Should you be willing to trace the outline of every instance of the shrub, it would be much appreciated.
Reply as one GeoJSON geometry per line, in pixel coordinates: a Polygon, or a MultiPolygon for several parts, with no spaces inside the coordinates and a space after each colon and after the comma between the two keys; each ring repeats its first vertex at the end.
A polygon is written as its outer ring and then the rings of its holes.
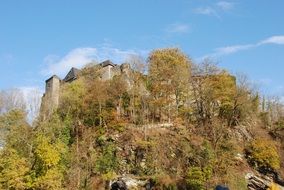
{"type": "Polygon", "coordinates": [[[271,169],[276,170],[280,168],[280,157],[277,151],[277,149],[276,145],[273,141],[261,139],[257,139],[257,140],[252,141],[246,149],[246,155],[249,162],[252,166],[259,170],[269,170],[271,169]]]}
{"type": "Polygon", "coordinates": [[[116,155],[116,147],[115,145],[110,143],[111,144],[106,144],[103,148],[102,154],[101,155],[98,159],[96,163],[96,169],[99,173],[104,174],[111,173],[115,171],[117,169],[118,165],[118,161],[116,155]]]}
{"type": "Polygon", "coordinates": [[[155,184],[155,188],[161,190],[177,190],[178,188],[176,183],[177,183],[176,179],[168,175],[160,175],[159,177],[158,175],[156,179],[153,179],[153,184],[155,184]]]}
{"type": "Polygon", "coordinates": [[[188,172],[186,181],[189,189],[192,190],[202,190],[204,189],[204,185],[207,179],[206,180],[206,175],[204,171],[199,167],[191,167],[188,172]]]}

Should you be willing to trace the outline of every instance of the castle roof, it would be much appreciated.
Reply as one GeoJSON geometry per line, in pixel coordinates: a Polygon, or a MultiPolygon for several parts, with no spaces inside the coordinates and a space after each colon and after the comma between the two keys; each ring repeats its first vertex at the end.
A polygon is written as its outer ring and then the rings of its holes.
{"type": "Polygon", "coordinates": [[[114,67],[115,66],[117,65],[113,63],[109,60],[105,60],[107,61],[103,61],[103,62],[99,64],[100,66],[105,67],[110,65],[114,67]]]}
{"type": "Polygon", "coordinates": [[[45,81],[46,83],[51,80],[51,79],[56,78],[60,80],[62,80],[56,75],[54,75],[52,76],[45,81]]]}
{"type": "Polygon", "coordinates": [[[72,67],[70,71],[68,73],[63,80],[65,82],[70,82],[78,78],[78,76],[80,72],[80,70],[76,68],[72,67]]]}

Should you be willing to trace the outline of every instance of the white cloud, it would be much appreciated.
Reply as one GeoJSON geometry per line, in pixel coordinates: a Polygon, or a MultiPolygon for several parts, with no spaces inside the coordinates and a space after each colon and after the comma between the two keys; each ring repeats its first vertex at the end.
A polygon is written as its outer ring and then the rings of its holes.
{"type": "Polygon", "coordinates": [[[216,10],[211,7],[200,7],[198,8],[197,8],[193,11],[197,14],[208,15],[216,16],[219,17],[216,11],[216,10]]]}
{"type": "Polygon", "coordinates": [[[273,36],[268,38],[264,40],[259,43],[260,45],[263,44],[273,44],[284,45],[284,35],[280,36],[273,36]]]}
{"type": "Polygon", "coordinates": [[[220,14],[224,12],[227,12],[233,9],[234,7],[234,3],[226,1],[220,1],[215,4],[209,5],[210,6],[199,7],[195,9],[194,8],[194,13],[203,15],[214,16],[220,19],[221,18],[220,14]]]}
{"type": "Polygon", "coordinates": [[[68,53],[64,57],[60,58],[57,56],[53,55],[49,55],[45,57],[44,62],[47,67],[42,70],[43,75],[51,75],[56,74],[60,76],[67,72],[67,70],[71,68],[72,67],[81,67],[85,64],[91,61],[97,53],[97,49],[95,48],[78,48],[73,50],[72,50],[68,53]]]}
{"type": "Polygon", "coordinates": [[[254,47],[254,45],[250,44],[246,44],[248,45],[238,45],[230,46],[219,48],[216,49],[216,53],[217,51],[218,53],[223,55],[226,54],[231,54],[239,51],[246,50],[247,50],[254,47]]]}
{"type": "Polygon", "coordinates": [[[212,57],[214,58],[226,55],[235,53],[241,51],[247,50],[258,47],[264,45],[269,44],[284,45],[284,35],[280,35],[282,36],[272,36],[264,40],[262,40],[256,43],[252,44],[235,45],[229,46],[224,47],[216,48],[213,53],[203,56],[197,60],[201,60],[205,58],[212,57]]]}
{"type": "Polygon", "coordinates": [[[172,24],[167,27],[166,32],[169,33],[185,33],[189,32],[190,28],[190,26],[186,24],[182,23],[174,23],[176,24],[172,24]]]}
{"type": "Polygon", "coordinates": [[[205,55],[199,58],[198,59],[198,60],[202,60],[206,58],[215,58],[230,54],[231,54],[241,51],[250,49],[256,46],[257,45],[251,44],[248,44],[244,45],[238,45],[228,46],[224,47],[216,48],[213,53],[205,55]]]}
{"type": "Polygon", "coordinates": [[[217,7],[218,7],[222,10],[224,11],[228,11],[234,8],[234,3],[226,1],[219,1],[218,3],[217,1],[217,5],[216,3],[217,7]]]}
{"type": "Polygon", "coordinates": [[[129,55],[146,54],[144,53],[148,51],[123,50],[106,46],[97,48],[93,47],[89,47],[77,48],[72,50],[64,56],[62,57],[51,55],[46,56],[44,60],[44,65],[45,65],[41,72],[42,74],[46,76],[55,74],[61,77],[62,77],[69,71],[71,67],[75,67],[80,68],[89,63],[92,61],[96,61],[100,62],[109,59],[116,63],[121,63],[128,59],[129,55]]]}

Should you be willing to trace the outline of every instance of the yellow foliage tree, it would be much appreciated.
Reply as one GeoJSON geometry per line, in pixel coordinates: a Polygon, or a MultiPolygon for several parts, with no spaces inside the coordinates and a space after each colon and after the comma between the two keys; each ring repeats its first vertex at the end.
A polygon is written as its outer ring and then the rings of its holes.
{"type": "Polygon", "coordinates": [[[22,190],[27,189],[29,185],[29,180],[30,182],[28,175],[29,170],[29,166],[28,162],[17,154],[16,150],[12,149],[6,149],[1,152],[0,157],[0,189],[13,189],[22,190]]]}
{"type": "Polygon", "coordinates": [[[189,82],[190,77],[191,61],[183,52],[176,48],[167,48],[165,49],[159,49],[152,52],[151,53],[148,59],[149,63],[149,87],[154,99],[153,104],[160,110],[158,111],[163,111],[166,116],[167,114],[170,121],[170,115],[173,115],[174,112],[178,112],[180,106],[188,92],[189,82]]]}
{"type": "Polygon", "coordinates": [[[63,180],[63,169],[60,162],[61,162],[62,156],[65,152],[65,146],[62,142],[58,141],[52,142],[50,137],[46,136],[42,135],[44,134],[39,134],[35,139],[35,157],[36,161],[35,168],[35,177],[34,181],[33,186],[38,189],[61,189],[63,180]]]}
{"type": "Polygon", "coordinates": [[[252,141],[246,150],[249,162],[255,167],[258,169],[272,169],[276,170],[280,168],[280,157],[278,153],[276,145],[274,141],[263,139],[257,139],[253,141],[252,141]]]}

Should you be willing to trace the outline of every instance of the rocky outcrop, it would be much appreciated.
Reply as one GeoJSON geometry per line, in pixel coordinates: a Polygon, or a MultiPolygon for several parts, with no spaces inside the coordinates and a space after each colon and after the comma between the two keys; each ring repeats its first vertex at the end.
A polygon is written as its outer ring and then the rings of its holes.
{"type": "Polygon", "coordinates": [[[246,176],[246,179],[248,183],[248,189],[251,190],[267,190],[270,186],[271,182],[272,184],[272,179],[264,177],[265,176],[256,175],[252,173],[248,173],[246,176]]]}
{"type": "Polygon", "coordinates": [[[112,182],[111,189],[112,190],[128,190],[126,183],[121,179],[118,179],[118,180],[113,183],[112,182]]]}
{"type": "Polygon", "coordinates": [[[233,134],[237,140],[238,139],[240,141],[250,141],[252,139],[252,135],[251,134],[246,126],[242,126],[242,125],[240,126],[236,126],[232,129],[232,133],[230,134],[233,134]]]}
{"type": "Polygon", "coordinates": [[[111,190],[136,190],[145,189],[148,183],[150,182],[147,180],[143,180],[137,179],[133,177],[129,176],[123,176],[118,178],[113,181],[112,180],[111,186],[111,190]]]}
{"type": "Polygon", "coordinates": [[[246,176],[246,178],[248,185],[248,189],[251,190],[266,190],[272,187],[273,186],[277,187],[280,190],[284,190],[284,187],[279,185],[279,184],[274,183],[272,178],[270,178],[270,177],[258,174],[256,175],[252,173],[248,173],[246,176]]]}

